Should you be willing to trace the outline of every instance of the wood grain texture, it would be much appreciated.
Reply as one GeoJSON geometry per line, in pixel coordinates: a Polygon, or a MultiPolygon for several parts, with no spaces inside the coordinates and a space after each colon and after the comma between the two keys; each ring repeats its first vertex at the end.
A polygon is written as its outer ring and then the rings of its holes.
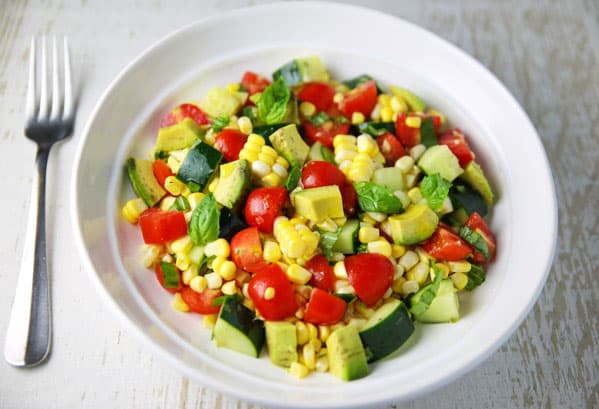
{"type": "MultiPolygon", "coordinates": [[[[544,143],[554,173],[559,205],[559,242],[555,261],[545,287],[533,311],[506,344],[475,370],[445,387],[415,401],[397,406],[403,408],[599,408],[599,283],[596,264],[599,253],[599,183],[599,6],[595,0],[561,1],[388,1],[354,1],[401,17],[431,30],[467,51],[491,70],[511,91],[530,116],[544,143]]],[[[0,7],[0,106],[0,175],[7,175],[1,200],[0,224],[5,232],[0,238],[0,317],[7,317],[13,295],[22,246],[20,233],[27,209],[33,164],[34,146],[21,135],[28,39],[35,34],[68,34],[71,39],[74,66],[79,84],[86,84],[80,99],[79,120],[73,140],[59,145],[52,152],[48,171],[49,259],[52,273],[55,330],[53,356],[46,365],[30,371],[17,370],[0,361],[0,408],[218,408],[258,408],[195,385],[158,360],[127,333],[98,300],[73,250],[69,208],[69,195],[71,163],[82,125],[101,93],[122,67],[134,56],[166,33],[207,15],[254,3],[250,1],[140,1],[132,2],[111,1],[3,0],[0,7]]],[[[4,339],[6,320],[0,318],[0,339],[4,339]]]]}

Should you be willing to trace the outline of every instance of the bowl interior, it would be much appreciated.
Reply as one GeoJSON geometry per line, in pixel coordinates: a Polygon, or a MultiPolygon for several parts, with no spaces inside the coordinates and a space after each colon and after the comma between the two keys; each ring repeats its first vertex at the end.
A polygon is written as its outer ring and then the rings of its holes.
{"type": "Polygon", "coordinates": [[[358,406],[413,396],[428,387],[447,382],[492,352],[510,334],[533,303],[543,282],[552,252],[552,223],[541,223],[552,218],[553,188],[543,152],[533,128],[515,101],[495,79],[477,63],[448,44],[415,26],[379,13],[348,6],[320,4],[319,12],[314,15],[314,4],[291,4],[244,9],[186,27],[147,51],[121,74],[104,96],[88,124],[78,156],[74,186],[74,218],[81,250],[100,292],[116,310],[158,353],[195,379],[211,387],[253,401],[290,406],[358,406]],[[299,381],[272,365],[266,356],[256,359],[214,347],[199,315],[178,313],[170,306],[171,298],[157,283],[152,272],[143,268],[140,261],[141,235],[137,226],[130,225],[120,217],[120,207],[134,195],[123,168],[127,156],[147,157],[151,154],[161,117],[180,102],[199,100],[210,87],[238,81],[246,69],[267,74],[294,57],[318,54],[336,80],[369,73],[386,85],[395,84],[411,89],[433,107],[447,115],[452,125],[464,129],[499,198],[491,217],[491,227],[498,238],[498,256],[488,272],[487,281],[474,292],[461,294],[462,317],[457,324],[419,325],[411,341],[392,356],[373,366],[369,377],[346,384],[329,375],[317,374],[299,381]],[[545,263],[533,264],[521,247],[532,238],[529,228],[542,229],[546,234],[535,252],[545,263]],[[331,14],[339,21],[363,21],[373,25],[370,33],[337,30],[329,24],[331,14]],[[536,181],[537,195],[547,199],[547,206],[531,209],[525,183],[536,181]],[[408,39],[399,54],[377,44],[388,35],[408,39]],[[505,120],[520,125],[517,135],[510,134],[505,120]],[[518,143],[527,149],[529,155],[513,154],[518,143]],[[273,25],[259,25],[255,21],[273,21],[273,25]],[[417,56],[406,60],[405,55],[417,56]]]}

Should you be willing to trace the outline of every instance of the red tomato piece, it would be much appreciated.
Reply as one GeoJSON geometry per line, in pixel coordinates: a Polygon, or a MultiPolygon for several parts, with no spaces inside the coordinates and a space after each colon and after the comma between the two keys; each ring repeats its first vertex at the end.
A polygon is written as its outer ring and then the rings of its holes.
{"type": "Polygon", "coordinates": [[[340,188],[341,192],[344,212],[347,217],[351,217],[355,215],[357,211],[357,194],[355,189],[352,183],[346,183],[340,188]]]}
{"type": "Polygon", "coordinates": [[[403,156],[407,154],[403,146],[399,141],[396,136],[388,132],[378,137],[377,138],[377,143],[381,152],[385,158],[387,166],[393,166],[396,160],[403,156]]]}
{"type": "Polygon", "coordinates": [[[444,225],[440,224],[432,236],[423,243],[422,248],[429,254],[435,258],[446,261],[459,261],[464,259],[473,252],[472,247],[465,241],[444,225]]]}
{"type": "Polygon", "coordinates": [[[345,301],[319,288],[313,288],[308,302],[305,308],[304,317],[303,316],[304,321],[319,325],[331,325],[340,321],[344,316],[347,305],[345,301]]]}
{"type": "Polygon", "coordinates": [[[316,107],[317,111],[327,111],[332,104],[335,93],[335,89],[330,84],[323,82],[312,82],[304,85],[299,91],[297,95],[300,100],[311,103],[316,107]]]}
{"type": "Polygon", "coordinates": [[[306,136],[312,143],[319,142],[323,145],[329,148],[333,148],[333,140],[336,135],[341,134],[347,134],[350,127],[349,123],[336,123],[332,120],[329,120],[317,127],[309,121],[304,121],[303,126],[306,136]]]}
{"type": "Polygon", "coordinates": [[[175,288],[169,288],[165,287],[164,280],[164,274],[160,266],[160,263],[156,263],[155,270],[155,274],[157,279],[162,287],[169,292],[174,293],[175,293],[181,289],[181,279],[180,277],[179,286],[175,288]]]}
{"type": "Polygon", "coordinates": [[[186,103],[180,105],[161,119],[160,127],[166,127],[174,125],[180,122],[185,118],[190,118],[195,121],[199,125],[205,125],[210,123],[207,115],[197,106],[193,104],[186,103]]]}
{"type": "Polygon", "coordinates": [[[246,71],[241,79],[241,83],[247,91],[249,95],[252,95],[261,92],[263,92],[266,87],[272,83],[269,80],[263,76],[258,74],[251,71],[246,71]]]}
{"type": "Polygon", "coordinates": [[[346,93],[343,99],[339,104],[340,111],[345,115],[350,118],[354,112],[360,112],[367,117],[370,115],[376,104],[377,100],[377,92],[375,80],[371,80],[360,85],[346,93]]]}
{"type": "Polygon", "coordinates": [[[263,318],[267,320],[281,320],[293,316],[298,309],[298,305],[293,288],[286,275],[278,264],[274,263],[263,268],[256,274],[252,278],[249,283],[248,292],[258,311],[263,318]],[[266,295],[268,287],[274,290],[272,297],[266,295]]]}
{"type": "Polygon", "coordinates": [[[465,224],[465,225],[474,231],[480,234],[486,242],[489,252],[489,260],[486,260],[482,254],[475,250],[474,257],[474,261],[484,263],[488,261],[493,261],[495,257],[497,244],[496,243],[496,239],[494,235],[480,214],[476,212],[470,213],[470,215],[465,224]]]}
{"type": "Polygon", "coordinates": [[[224,159],[228,162],[234,161],[239,159],[239,154],[247,140],[247,135],[240,131],[235,129],[224,129],[215,136],[215,146],[223,155],[224,159]]]}
{"type": "Polygon", "coordinates": [[[420,128],[415,128],[409,127],[406,123],[406,119],[410,117],[417,117],[420,115],[414,114],[409,114],[401,113],[397,115],[396,123],[395,124],[397,137],[402,144],[406,148],[411,148],[416,145],[420,144],[420,128]]]}
{"type": "Polygon", "coordinates": [[[155,208],[148,208],[139,216],[139,222],[145,244],[158,244],[168,242],[179,238],[187,234],[187,224],[183,211],[165,211],[155,208]]]}
{"type": "Polygon", "coordinates": [[[168,166],[164,160],[158,159],[153,162],[153,172],[159,184],[164,187],[165,179],[169,176],[174,176],[174,174],[168,166]]]}
{"type": "Polygon", "coordinates": [[[214,306],[213,303],[216,298],[222,295],[221,290],[210,289],[206,289],[200,293],[195,291],[189,287],[185,287],[181,289],[180,293],[183,300],[189,307],[191,311],[205,315],[214,314],[218,314],[220,310],[220,306],[214,306]]]}
{"type": "Polygon", "coordinates": [[[237,233],[232,239],[230,244],[232,261],[241,269],[251,272],[256,272],[265,267],[267,264],[263,257],[262,248],[259,232],[257,227],[249,227],[237,233]]]}
{"type": "Polygon", "coordinates": [[[324,255],[320,254],[313,257],[306,263],[305,268],[312,273],[312,275],[309,284],[320,289],[331,292],[335,290],[335,282],[336,280],[333,269],[324,255]]]}
{"type": "Polygon", "coordinates": [[[476,157],[466,141],[464,133],[459,129],[453,129],[442,134],[439,138],[439,143],[447,146],[458,159],[461,167],[464,168],[476,157]]]}
{"type": "Polygon", "coordinates": [[[343,186],[346,182],[346,178],[342,171],[337,166],[325,161],[310,161],[302,169],[301,181],[304,188],[311,188],[332,185],[343,186]]]}
{"type": "Polygon", "coordinates": [[[368,307],[372,306],[381,299],[392,283],[394,274],[394,267],[387,257],[379,254],[371,253],[364,253],[355,255],[345,258],[345,264],[350,284],[354,287],[356,294],[368,307]]]}
{"type": "Polygon", "coordinates": [[[247,223],[251,226],[256,226],[261,231],[265,233],[272,233],[275,218],[279,215],[288,198],[287,190],[282,187],[262,187],[252,191],[245,202],[244,215],[247,223]]]}

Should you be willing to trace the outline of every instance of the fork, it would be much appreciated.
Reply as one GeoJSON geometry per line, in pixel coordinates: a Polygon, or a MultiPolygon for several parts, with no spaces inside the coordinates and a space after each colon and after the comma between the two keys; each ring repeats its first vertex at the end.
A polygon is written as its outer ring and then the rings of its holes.
{"type": "Polygon", "coordinates": [[[34,37],[31,41],[28,86],[26,101],[26,117],[25,136],[37,144],[36,165],[37,170],[34,175],[29,212],[22,257],[15,296],[8,325],[5,348],[5,359],[9,364],[20,367],[34,366],[45,361],[49,354],[51,342],[51,304],[46,252],[45,203],[46,169],[50,150],[54,143],[67,137],[72,133],[74,122],[74,103],[72,93],[71,74],[68,41],[65,36],[63,54],[64,86],[62,96],[60,90],[58,48],[55,36],[52,43],[52,70],[51,74],[52,88],[50,96],[47,66],[46,39],[41,37],[41,65],[39,71],[39,83],[40,98],[36,101],[36,42],[34,37]]]}

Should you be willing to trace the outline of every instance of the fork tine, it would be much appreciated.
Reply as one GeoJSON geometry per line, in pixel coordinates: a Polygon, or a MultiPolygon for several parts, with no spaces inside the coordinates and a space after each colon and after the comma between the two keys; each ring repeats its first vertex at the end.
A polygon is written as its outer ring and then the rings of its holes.
{"type": "Polygon", "coordinates": [[[56,37],[54,35],[52,43],[52,100],[50,118],[51,120],[55,120],[59,118],[61,108],[60,103],[61,98],[59,86],[58,63],[58,57],[56,37]]]}
{"type": "Polygon", "coordinates": [[[25,111],[26,119],[29,120],[33,119],[35,115],[36,103],[35,93],[36,88],[35,77],[35,68],[36,64],[35,62],[36,56],[35,39],[36,38],[32,37],[30,47],[30,61],[29,66],[28,85],[26,101],[26,109],[25,111]]]}
{"type": "Polygon", "coordinates": [[[72,87],[71,76],[70,55],[69,50],[68,38],[65,36],[63,41],[64,45],[64,105],[63,118],[67,119],[72,117],[74,108],[73,103],[72,87]]]}
{"type": "Polygon", "coordinates": [[[47,62],[46,41],[46,37],[43,35],[41,43],[41,64],[40,77],[41,81],[40,90],[40,102],[38,116],[39,119],[45,119],[48,114],[48,87],[47,62]]]}

